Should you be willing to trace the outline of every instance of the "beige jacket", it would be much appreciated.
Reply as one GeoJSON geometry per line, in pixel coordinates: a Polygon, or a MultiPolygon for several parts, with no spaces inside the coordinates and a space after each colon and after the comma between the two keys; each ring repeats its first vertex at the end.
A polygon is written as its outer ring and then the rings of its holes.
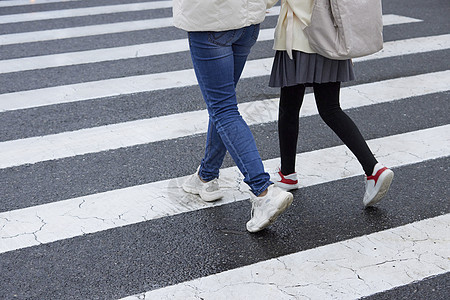
{"type": "Polygon", "coordinates": [[[314,51],[310,48],[308,40],[306,36],[303,32],[303,28],[310,23],[314,0],[281,0],[281,8],[275,32],[274,41],[274,50],[286,50],[292,58],[292,50],[296,50],[308,53],[314,53],[314,51]]]}
{"type": "Polygon", "coordinates": [[[222,31],[240,28],[255,24],[259,24],[265,19],[266,9],[274,5],[279,0],[173,0],[173,12],[174,26],[189,31],[222,31]],[[273,3],[271,6],[268,2],[273,3]]]}

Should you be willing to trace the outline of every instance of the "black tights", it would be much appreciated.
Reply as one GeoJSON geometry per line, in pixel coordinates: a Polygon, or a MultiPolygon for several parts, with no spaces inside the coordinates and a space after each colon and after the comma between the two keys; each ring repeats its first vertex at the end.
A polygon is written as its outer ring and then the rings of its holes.
{"type": "MultiPolygon", "coordinates": [[[[340,82],[330,82],[332,83],[313,84],[314,94],[319,114],[323,120],[337,135],[357,158],[367,175],[371,175],[374,167],[377,161],[365,141],[356,125],[342,110],[339,102],[340,82]]],[[[285,87],[281,88],[278,128],[281,157],[281,172],[285,175],[295,172],[295,164],[296,150],[299,127],[299,114],[305,91],[305,85],[301,84],[300,85],[285,87]]]]}

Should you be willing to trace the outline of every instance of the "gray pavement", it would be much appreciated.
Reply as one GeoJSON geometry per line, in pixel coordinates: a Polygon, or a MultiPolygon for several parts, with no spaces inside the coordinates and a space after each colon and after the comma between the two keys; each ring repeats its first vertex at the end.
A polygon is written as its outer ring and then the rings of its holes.
{"type": "MultiPolygon", "coordinates": [[[[395,179],[387,197],[376,208],[362,209],[361,198],[364,189],[362,176],[351,177],[302,188],[293,192],[295,201],[273,226],[257,234],[246,233],[245,224],[249,217],[250,205],[246,202],[237,202],[141,222],[0,253],[0,299],[116,299],[196,279],[290,254],[331,244],[450,213],[450,198],[448,184],[449,158],[448,153],[440,158],[394,167],[395,179]]],[[[58,202],[64,200],[186,176],[195,170],[202,157],[206,135],[201,133],[178,138],[0,169],[0,232],[5,230],[9,212],[58,202]]],[[[7,142],[205,109],[198,86],[187,86],[76,102],[0,112],[0,150],[7,142]]],[[[0,74],[0,95],[93,81],[175,71],[193,68],[188,51],[138,58],[0,74]]],[[[348,113],[368,140],[393,136],[449,124],[450,99],[448,90],[394,101],[349,109],[348,113]]],[[[172,27],[10,45],[0,45],[0,60],[133,45],[186,38],[186,33],[172,27]]],[[[383,2],[383,12],[423,20],[419,22],[385,26],[385,42],[414,38],[450,34],[449,12],[448,0],[399,0],[383,2]]],[[[450,70],[449,48],[439,50],[355,63],[356,80],[343,86],[354,86],[391,79],[450,70]]],[[[0,25],[0,35],[130,21],[171,17],[170,7],[150,10],[6,24],[0,25]]],[[[449,294],[448,270],[443,274],[371,295],[366,299],[447,299],[449,294]]],[[[340,141],[317,115],[301,118],[298,154],[342,145],[340,141]]],[[[129,0],[64,1],[55,3],[0,7],[0,16],[25,13],[142,2],[129,0]]],[[[279,90],[267,87],[268,75],[242,79],[238,87],[239,102],[246,103],[279,97],[279,90]]],[[[263,161],[278,158],[277,123],[272,121],[251,126],[263,161]]],[[[273,57],[272,41],[260,41],[254,48],[248,60],[273,57]]],[[[263,22],[262,29],[274,28],[277,16],[270,16],[263,22]]],[[[227,155],[222,168],[235,166],[227,155]]],[[[1,238],[0,243],[9,243],[11,239],[1,238]]],[[[449,131],[442,139],[450,139],[449,131]]]]}

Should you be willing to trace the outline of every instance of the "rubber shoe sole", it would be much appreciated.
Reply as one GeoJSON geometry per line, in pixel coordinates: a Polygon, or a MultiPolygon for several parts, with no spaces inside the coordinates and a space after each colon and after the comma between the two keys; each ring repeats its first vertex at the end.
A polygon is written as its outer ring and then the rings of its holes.
{"type": "Polygon", "coordinates": [[[274,182],[275,185],[287,191],[294,190],[299,188],[299,184],[298,183],[296,184],[287,184],[279,181],[275,181],[277,182],[274,182]]]}
{"type": "Polygon", "coordinates": [[[280,202],[275,209],[275,212],[273,212],[272,216],[258,224],[253,224],[249,221],[246,225],[248,231],[254,233],[262,230],[274,223],[279,216],[292,204],[293,200],[293,195],[290,193],[288,193],[285,198],[281,201],[280,202]]]}
{"type": "Polygon", "coordinates": [[[378,180],[381,181],[380,187],[379,188],[375,195],[371,200],[366,203],[364,203],[365,207],[373,206],[374,205],[378,203],[387,193],[393,180],[394,174],[390,169],[387,170],[381,174],[378,180]]]}
{"type": "Polygon", "coordinates": [[[197,172],[189,177],[182,185],[182,187],[185,192],[200,196],[201,199],[206,202],[211,202],[219,200],[224,196],[222,191],[219,187],[216,179],[214,179],[214,182],[204,183],[198,178],[197,172]],[[209,188],[217,189],[212,191],[208,191],[209,188]]]}
{"type": "Polygon", "coordinates": [[[202,200],[206,202],[212,202],[220,200],[222,197],[223,199],[223,192],[221,191],[214,192],[212,193],[210,192],[206,193],[190,186],[186,185],[182,185],[183,190],[188,193],[196,195],[199,195],[202,200]]]}

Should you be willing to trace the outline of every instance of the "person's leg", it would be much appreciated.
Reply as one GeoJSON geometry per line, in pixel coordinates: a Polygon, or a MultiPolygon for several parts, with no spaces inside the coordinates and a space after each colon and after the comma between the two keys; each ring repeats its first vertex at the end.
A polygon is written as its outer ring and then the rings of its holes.
{"type": "Polygon", "coordinates": [[[282,174],[287,175],[291,174],[295,172],[295,165],[299,125],[299,115],[305,91],[305,87],[302,83],[301,85],[290,86],[281,88],[279,105],[278,128],[279,141],[281,162],[281,166],[280,170],[282,174]]]}
{"type": "Polygon", "coordinates": [[[366,175],[365,182],[365,193],[363,199],[363,203],[366,207],[371,206],[379,202],[386,194],[391,184],[394,175],[393,171],[378,163],[354,122],[344,113],[340,107],[339,101],[340,83],[336,82],[334,83],[314,84],[314,92],[319,113],[327,125],[334,131],[357,158],[363,168],[366,175]]]}
{"type": "Polygon", "coordinates": [[[243,31],[242,36],[232,44],[233,55],[234,61],[234,82],[236,87],[241,75],[251,49],[251,48],[257,40],[260,30],[260,25],[253,25],[242,29],[243,31]]]}
{"type": "MultiPolygon", "coordinates": [[[[211,143],[219,137],[222,142],[219,146],[224,145],[229,152],[238,167],[244,176],[244,181],[249,185],[254,196],[251,196],[252,206],[252,216],[246,225],[248,231],[253,232],[260,231],[274,222],[277,218],[293,201],[293,195],[273,186],[269,174],[265,172],[261,159],[257,150],[255,141],[249,127],[243,119],[238,110],[235,87],[239,78],[251,47],[255,42],[259,26],[250,26],[242,29],[223,32],[197,33],[190,33],[190,39],[191,53],[196,73],[208,110],[210,121],[214,126],[210,126],[210,139],[211,143]]],[[[217,145],[212,145],[211,151],[215,151],[217,145]]],[[[205,160],[208,160],[208,155],[205,155],[205,160]]],[[[209,153],[210,157],[217,157],[209,153]]]]}
{"type": "MultiPolygon", "coordinates": [[[[205,156],[206,165],[212,160],[212,165],[217,166],[221,155],[212,155],[210,151],[223,153],[223,145],[227,149],[244,176],[244,181],[248,184],[255,195],[261,194],[271,184],[269,175],[265,172],[252,133],[238,111],[235,89],[235,66],[233,49],[232,44],[238,40],[241,47],[247,46],[248,50],[247,55],[255,41],[251,32],[241,29],[223,32],[190,32],[189,37],[192,58],[198,81],[207,105],[210,119],[214,126],[208,133],[212,142],[205,156]],[[219,137],[222,143],[217,142],[219,137]]],[[[207,180],[201,171],[201,177],[207,180]]],[[[238,74],[243,72],[238,70],[238,74]]]]}
{"type": "Polygon", "coordinates": [[[377,161],[354,122],[343,112],[340,106],[339,96],[340,90],[340,82],[332,82],[330,83],[314,84],[313,87],[318,110],[321,117],[324,121],[338,136],[356,157],[362,166],[366,175],[370,176],[372,173],[377,161]]]}
{"type": "MultiPolygon", "coordinates": [[[[217,132],[215,126],[210,117],[209,118],[206,143],[204,157],[196,173],[193,174],[183,183],[182,188],[189,193],[200,195],[201,199],[208,202],[218,200],[223,197],[223,193],[220,188],[217,178],[219,177],[219,171],[226,153],[226,148],[217,132]]],[[[206,95],[203,89],[204,83],[203,78],[197,69],[197,64],[194,63],[194,68],[204,99],[206,99],[206,95]]],[[[189,43],[190,41],[191,34],[189,34],[189,43]]]]}
{"type": "MultiPolygon", "coordinates": [[[[226,148],[221,139],[213,122],[209,119],[206,147],[206,152],[200,168],[201,178],[206,181],[219,177],[219,169],[222,164],[226,152],[226,148]]],[[[236,87],[241,75],[248,56],[250,52],[250,48],[246,42],[242,42],[238,39],[232,46],[234,62],[234,74],[233,79],[234,83],[234,87],[236,87]]],[[[259,33],[260,24],[243,29],[250,31],[254,40],[256,41],[259,33]]]]}
{"type": "Polygon", "coordinates": [[[219,177],[219,170],[223,162],[227,149],[218,133],[216,128],[210,117],[209,119],[207,135],[206,143],[205,148],[205,155],[202,160],[201,165],[199,171],[199,175],[203,181],[209,181],[219,177]]]}

